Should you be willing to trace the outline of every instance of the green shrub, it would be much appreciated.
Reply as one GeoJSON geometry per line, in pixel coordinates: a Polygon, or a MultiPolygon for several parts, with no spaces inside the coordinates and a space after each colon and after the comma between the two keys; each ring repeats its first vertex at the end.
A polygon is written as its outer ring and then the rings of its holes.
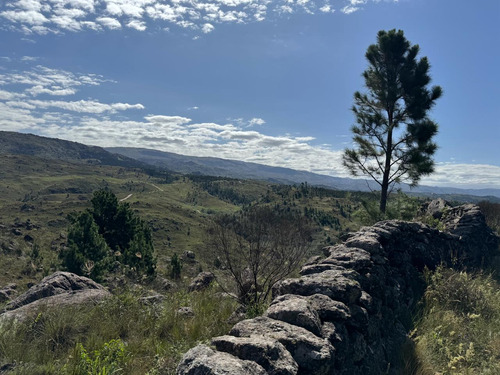
{"type": "Polygon", "coordinates": [[[91,201],[93,206],[91,209],[69,218],[72,222],[68,232],[68,247],[60,253],[65,268],[72,272],[99,280],[105,270],[109,270],[114,256],[123,264],[128,266],[138,274],[154,275],[156,270],[156,259],[154,255],[154,248],[150,229],[144,221],[135,215],[127,203],[119,203],[115,195],[107,190],[100,190],[95,192],[91,201]]]}
{"type": "Polygon", "coordinates": [[[87,351],[81,343],[77,343],[74,351],[73,360],[74,363],[66,365],[63,369],[63,374],[74,375],[115,375],[125,373],[124,369],[129,359],[129,356],[122,340],[114,340],[104,343],[102,348],[89,353],[87,351]]]}
{"type": "Polygon", "coordinates": [[[434,273],[428,275],[429,286],[425,294],[424,300],[425,304],[423,314],[417,323],[413,335],[416,344],[413,361],[419,365],[410,374],[438,374],[446,375],[459,374],[482,375],[500,373],[500,287],[490,276],[455,271],[439,267],[434,273]]]}
{"type": "Polygon", "coordinates": [[[105,269],[107,269],[110,262],[110,254],[109,249],[94,220],[90,212],[84,211],[75,218],[69,229],[68,236],[67,247],[59,254],[63,261],[63,265],[71,272],[89,277],[96,280],[100,279],[105,269]]]}
{"type": "Polygon", "coordinates": [[[171,269],[171,275],[172,279],[179,279],[181,274],[182,268],[182,262],[178,256],[175,252],[171,259],[170,263],[171,269]]]}

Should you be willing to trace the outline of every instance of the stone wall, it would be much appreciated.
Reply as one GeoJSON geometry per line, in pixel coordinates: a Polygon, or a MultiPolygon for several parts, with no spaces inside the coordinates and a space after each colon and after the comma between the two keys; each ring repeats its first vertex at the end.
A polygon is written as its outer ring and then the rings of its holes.
{"type": "Polygon", "coordinates": [[[343,244],[325,248],[326,258],[316,259],[303,267],[300,278],[286,279],[273,288],[273,302],[262,317],[241,321],[234,326],[228,335],[214,338],[210,346],[200,345],[187,352],[178,367],[177,374],[350,374],[401,374],[400,354],[412,324],[411,315],[414,306],[422,297],[425,287],[421,272],[426,267],[433,269],[442,262],[450,266],[481,267],[498,252],[498,239],[486,225],[479,208],[473,205],[465,205],[455,208],[446,208],[437,216],[441,217],[440,231],[418,222],[384,221],[349,235],[343,244]]]}

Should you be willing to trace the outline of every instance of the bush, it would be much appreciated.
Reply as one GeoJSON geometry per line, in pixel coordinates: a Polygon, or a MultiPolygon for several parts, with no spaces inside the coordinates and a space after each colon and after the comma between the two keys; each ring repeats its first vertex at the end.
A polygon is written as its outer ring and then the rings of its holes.
{"type": "Polygon", "coordinates": [[[220,269],[213,271],[227,277],[234,283],[238,294],[239,302],[247,306],[259,307],[266,303],[274,285],[295,271],[307,255],[312,239],[312,231],[309,221],[302,215],[296,212],[281,211],[265,206],[253,206],[235,215],[223,215],[215,219],[209,229],[209,247],[212,251],[214,264],[218,264],[220,269]]]}
{"type": "Polygon", "coordinates": [[[429,275],[428,279],[430,283],[424,298],[425,306],[422,316],[417,323],[413,335],[416,344],[413,361],[419,364],[408,374],[441,374],[446,375],[459,374],[482,375],[500,373],[500,286],[489,276],[459,272],[439,267],[434,273],[429,275]]]}
{"type": "Polygon", "coordinates": [[[74,363],[68,365],[63,368],[63,374],[74,375],[115,375],[125,373],[124,368],[129,358],[126,351],[123,341],[114,339],[105,343],[101,349],[96,350],[89,354],[81,343],[77,344],[73,355],[74,363]]]}
{"type": "Polygon", "coordinates": [[[181,273],[182,269],[182,262],[176,253],[175,252],[171,259],[170,263],[171,267],[171,277],[176,280],[180,278],[181,273]]]}

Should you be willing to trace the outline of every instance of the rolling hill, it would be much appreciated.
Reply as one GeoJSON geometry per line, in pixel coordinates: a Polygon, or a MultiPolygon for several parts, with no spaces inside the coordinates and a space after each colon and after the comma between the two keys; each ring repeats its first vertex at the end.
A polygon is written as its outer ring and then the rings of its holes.
{"type": "Polygon", "coordinates": [[[69,162],[91,164],[136,168],[144,168],[148,166],[134,159],[121,155],[111,153],[100,147],[94,146],[88,146],[80,143],[28,134],[12,132],[0,131],[0,155],[7,155],[5,154],[18,155],[35,156],[40,158],[51,159],[55,159],[69,162]]]}
{"type": "MultiPolygon", "coordinates": [[[[272,183],[287,184],[298,184],[306,182],[312,185],[325,187],[338,190],[359,191],[365,192],[375,187],[373,182],[360,179],[343,178],[323,175],[281,167],[275,167],[254,163],[210,157],[199,157],[189,156],[155,150],[139,148],[117,147],[102,148],[95,146],[88,146],[80,143],[28,134],[12,132],[0,131],[0,155],[23,155],[89,165],[102,165],[132,168],[169,170],[177,173],[260,180],[272,183]]],[[[413,189],[403,184],[400,188],[405,192],[425,196],[438,196],[451,200],[476,202],[482,199],[486,199],[496,202],[500,202],[500,189],[463,189],[447,187],[420,186],[413,189]]]]}
{"type": "MultiPolygon", "coordinates": [[[[209,157],[195,157],[148,149],[119,147],[112,147],[105,150],[118,154],[124,155],[148,164],[180,173],[209,175],[245,179],[257,179],[275,183],[292,184],[298,184],[306,181],[310,184],[339,190],[360,191],[368,191],[376,186],[373,182],[360,179],[342,178],[322,175],[304,171],[299,171],[287,168],[269,166],[253,163],[209,157]]],[[[476,201],[486,198],[493,201],[500,201],[500,189],[464,189],[448,187],[419,186],[412,189],[404,183],[401,187],[403,191],[425,196],[440,196],[446,199],[462,201],[476,201]]]]}

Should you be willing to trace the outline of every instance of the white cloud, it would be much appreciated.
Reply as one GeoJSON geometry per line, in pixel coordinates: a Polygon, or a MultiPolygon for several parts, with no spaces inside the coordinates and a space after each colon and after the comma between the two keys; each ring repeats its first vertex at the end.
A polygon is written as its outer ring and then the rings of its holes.
{"type": "Polygon", "coordinates": [[[38,57],[28,56],[23,56],[21,59],[21,61],[26,62],[33,62],[38,60],[39,59],[38,57]]]}
{"type": "MultiPolygon", "coordinates": [[[[0,16],[11,23],[11,27],[27,34],[37,33],[41,34],[90,30],[101,31],[105,28],[112,30],[121,29],[123,25],[141,32],[151,27],[151,23],[159,23],[159,29],[165,29],[172,25],[209,34],[218,23],[242,23],[262,21],[270,16],[283,14],[287,15],[300,12],[309,14],[322,13],[333,13],[334,11],[328,0],[188,0],[22,0],[13,0],[4,4],[0,3],[0,16]]],[[[342,0],[341,13],[349,14],[361,9],[369,0],[342,0]]],[[[381,0],[370,0],[375,4],[381,0]]]]}
{"type": "Polygon", "coordinates": [[[72,95],[76,93],[76,90],[73,88],[58,88],[52,89],[46,88],[40,85],[36,85],[26,90],[26,92],[34,96],[36,96],[40,94],[47,94],[51,95],[60,96],[72,95]]]}
{"type": "Polygon", "coordinates": [[[15,96],[15,94],[11,92],[3,90],[0,90],[0,100],[10,100],[14,98],[15,96]]]}
{"type": "Polygon", "coordinates": [[[10,21],[14,23],[19,23],[30,26],[39,26],[50,21],[41,13],[36,11],[30,10],[21,10],[17,11],[5,11],[0,14],[4,17],[10,21]]]}
{"type": "Polygon", "coordinates": [[[355,12],[359,10],[360,8],[355,6],[347,5],[341,9],[341,12],[345,14],[350,14],[355,12]]]}
{"type": "Polygon", "coordinates": [[[192,121],[191,120],[191,119],[179,116],[174,116],[154,115],[150,115],[145,117],[146,120],[151,123],[158,124],[172,124],[178,126],[186,124],[192,121]]]}
{"type": "Polygon", "coordinates": [[[121,28],[121,24],[117,19],[109,17],[100,17],[95,20],[101,24],[101,25],[106,27],[110,29],[119,29],[121,28]]]}
{"type": "Polygon", "coordinates": [[[207,23],[203,25],[201,31],[202,29],[202,32],[206,34],[212,32],[214,30],[214,26],[209,23],[207,23]]]}
{"type": "Polygon", "coordinates": [[[16,96],[37,96],[42,94],[60,96],[73,95],[77,92],[79,87],[86,86],[96,86],[109,81],[102,78],[102,76],[91,74],[76,74],[62,70],[51,69],[40,65],[25,71],[0,74],[0,86],[11,85],[19,85],[25,88],[23,93],[17,93],[16,96]]]}
{"type": "Polygon", "coordinates": [[[69,111],[100,114],[98,113],[108,112],[113,113],[130,109],[144,109],[144,105],[140,104],[116,103],[108,104],[102,103],[94,100],[88,101],[89,100],[69,101],[56,101],[52,100],[48,101],[34,100],[29,100],[28,103],[33,105],[37,108],[44,109],[54,107],[69,111]]]}
{"type": "Polygon", "coordinates": [[[319,8],[320,11],[324,13],[333,13],[334,11],[334,9],[330,6],[332,5],[326,4],[319,8]]]}
{"type": "Polygon", "coordinates": [[[259,118],[252,118],[249,122],[248,126],[251,127],[256,125],[260,126],[265,124],[265,121],[263,119],[259,118]]]}
{"type": "Polygon", "coordinates": [[[449,163],[437,163],[435,169],[435,173],[422,179],[421,185],[440,186],[453,186],[467,188],[500,188],[500,166],[477,164],[449,163]]]}
{"type": "Polygon", "coordinates": [[[145,23],[141,21],[137,20],[132,20],[126,25],[129,27],[135,29],[139,31],[143,31],[147,28],[145,23]]]}

